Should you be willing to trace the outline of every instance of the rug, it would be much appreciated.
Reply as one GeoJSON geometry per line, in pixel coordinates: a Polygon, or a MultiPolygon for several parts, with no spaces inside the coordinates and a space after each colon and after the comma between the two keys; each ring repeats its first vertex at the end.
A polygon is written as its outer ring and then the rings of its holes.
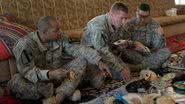
{"type": "Polygon", "coordinates": [[[185,49],[185,33],[183,34],[174,35],[172,36],[167,38],[167,46],[165,47],[169,48],[172,53],[174,53],[181,50],[185,49]]]}

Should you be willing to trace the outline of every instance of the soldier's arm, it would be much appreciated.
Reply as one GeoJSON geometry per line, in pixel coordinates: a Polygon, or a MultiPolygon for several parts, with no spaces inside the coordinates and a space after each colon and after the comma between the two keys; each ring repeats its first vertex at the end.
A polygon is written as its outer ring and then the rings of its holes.
{"type": "Polygon", "coordinates": [[[120,70],[124,67],[127,67],[126,64],[125,64],[117,57],[110,51],[108,45],[105,41],[105,37],[104,39],[103,34],[105,34],[102,30],[94,29],[91,31],[92,37],[93,35],[92,43],[94,48],[99,52],[100,52],[100,55],[101,53],[103,57],[102,60],[104,60],[106,62],[110,65],[110,64],[113,65],[113,69],[117,71],[122,71],[120,70]]]}
{"type": "Polygon", "coordinates": [[[159,48],[164,48],[166,45],[166,41],[163,30],[159,24],[158,26],[155,27],[157,28],[154,28],[151,34],[152,35],[152,39],[151,39],[152,41],[151,45],[153,46],[151,48],[154,50],[161,49],[159,48]]]}
{"type": "Polygon", "coordinates": [[[47,80],[48,80],[48,75],[47,77],[48,70],[42,70],[39,68],[35,66],[35,63],[33,59],[33,53],[31,47],[24,42],[23,41],[19,41],[15,48],[14,49],[14,54],[16,59],[17,65],[18,70],[21,75],[25,78],[34,83],[36,83],[40,81],[47,80]]]}
{"type": "Polygon", "coordinates": [[[96,29],[93,28],[90,32],[92,39],[91,38],[92,44],[93,46],[96,50],[101,51],[102,48],[107,48],[108,50],[108,44],[106,42],[106,37],[105,39],[104,34],[105,34],[102,30],[96,29]]]}
{"type": "Polygon", "coordinates": [[[108,45],[105,41],[104,37],[103,37],[104,35],[102,34],[106,34],[104,32],[100,30],[95,30],[97,31],[93,31],[92,34],[94,34],[93,37],[94,35],[93,43],[94,47],[101,53],[103,57],[102,60],[104,60],[104,61],[108,63],[106,64],[112,65],[113,70],[118,71],[118,72],[122,70],[123,69],[127,69],[128,66],[118,57],[113,54],[109,49],[108,45]]]}

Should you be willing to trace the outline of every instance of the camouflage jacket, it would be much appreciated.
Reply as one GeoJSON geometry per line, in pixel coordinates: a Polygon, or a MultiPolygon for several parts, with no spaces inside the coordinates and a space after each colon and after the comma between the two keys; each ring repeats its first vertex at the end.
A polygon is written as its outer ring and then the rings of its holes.
{"type": "Polygon", "coordinates": [[[93,64],[97,64],[98,62],[101,58],[97,52],[98,51],[93,50],[93,49],[78,45],[70,44],[68,38],[63,34],[61,39],[55,41],[51,41],[45,44],[42,43],[39,37],[38,32],[31,32],[31,33],[24,37],[19,40],[14,49],[14,53],[16,60],[19,73],[24,77],[30,81],[34,83],[39,82],[37,81],[49,80],[47,74],[49,70],[58,68],[75,58],[80,57],[86,59],[89,63],[93,64]]]}
{"type": "Polygon", "coordinates": [[[136,18],[132,18],[128,23],[126,27],[124,27],[124,31],[126,29],[130,32],[131,36],[131,40],[134,40],[139,41],[152,50],[161,49],[159,48],[164,48],[166,44],[166,41],[164,36],[163,31],[160,25],[153,19],[151,19],[149,23],[145,26],[139,26],[138,19],[136,18]]]}
{"type": "Polygon", "coordinates": [[[105,15],[101,15],[94,18],[88,22],[86,27],[84,29],[84,34],[82,38],[81,44],[92,47],[97,50],[101,53],[106,56],[107,60],[114,63],[114,67],[117,71],[121,69],[125,64],[123,62],[117,61],[119,60],[112,52],[113,43],[122,37],[120,34],[116,34],[117,31],[114,28],[110,23],[108,19],[108,15],[106,13],[105,15]]]}

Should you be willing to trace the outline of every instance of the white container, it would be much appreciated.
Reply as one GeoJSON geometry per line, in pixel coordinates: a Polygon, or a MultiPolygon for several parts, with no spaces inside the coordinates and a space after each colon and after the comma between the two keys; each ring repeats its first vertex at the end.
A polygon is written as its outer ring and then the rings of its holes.
{"type": "Polygon", "coordinates": [[[177,9],[176,8],[172,8],[168,10],[167,9],[166,14],[168,16],[177,16],[177,9]]]}

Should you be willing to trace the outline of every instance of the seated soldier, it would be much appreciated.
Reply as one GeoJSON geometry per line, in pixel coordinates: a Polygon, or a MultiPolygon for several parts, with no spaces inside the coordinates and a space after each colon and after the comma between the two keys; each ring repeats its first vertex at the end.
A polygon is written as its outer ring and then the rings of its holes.
{"type": "MultiPolygon", "coordinates": [[[[106,69],[108,70],[106,65],[102,63],[101,58],[98,53],[94,50],[90,48],[84,47],[79,45],[69,44],[68,38],[60,31],[59,25],[55,18],[49,16],[41,18],[38,22],[38,26],[37,24],[38,31],[32,32],[26,36],[22,38],[20,38],[16,45],[14,49],[14,53],[16,60],[19,73],[15,74],[12,79],[8,83],[8,88],[10,93],[17,98],[24,99],[39,100],[37,99],[45,98],[42,103],[48,104],[52,103],[53,104],[59,104],[67,97],[73,101],[76,101],[80,99],[80,91],[76,89],[83,77],[87,64],[93,64],[97,65],[101,70],[106,69]]],[[[103,72],[101,71],[93,75],[99,75],[98,78],[102,76],[98,74],[103,72]]]]}
{"type": "Polygon", "coordinates": [[[157,72],[161,72],[160,71],[155,69],[159,69],[162,65],[167,59],[170,55],[170,51],[166,48],[165,49],[166,42],[163,31],[161,27],[155,20],[151,18],[150,13],[150,7],[148,4],[144,3],[142,3],[137,10],[136,14],[138,15],[129,21],[128,20],[127,24],[121,29],[124,35],[125,32],[123,31],[127,31],[130,35],[130,40],[122,44],[124,47],[125,49],[125,46],[129,46],[124,50],[122,50],[122,60],[123,60],[131,65],[128,66],[134,70],[139,70],[148,68],[153,69],[157,72]],[[146,49],[149,48],[149,50],[148,51],[144,50],[146,49]],[[127,45],[124,44],[126,43],[127,45]]]}
{"type": "Polygon", "coordinates": [[[97,50],[102,56],[102,60],[109,65],[112,75],[113,79],[120,80],[124,79],[124,80],[128,81],[130,78],[130,71],[128,66],[118,57],[113,54],[112,49],[112,43],[114,40],[114,38],[119,38],[115,35],[113,35],[117,30],[122,25],[126,23],[128,11],[128,7],[122,3],[121,2],[117,2],[113,4],[109,12],[106,14],[95,17],[87,23],[87,25],[84,30],[84,34],[81,41],[81,44],[84,45],[91,47],[97,50]]]}

